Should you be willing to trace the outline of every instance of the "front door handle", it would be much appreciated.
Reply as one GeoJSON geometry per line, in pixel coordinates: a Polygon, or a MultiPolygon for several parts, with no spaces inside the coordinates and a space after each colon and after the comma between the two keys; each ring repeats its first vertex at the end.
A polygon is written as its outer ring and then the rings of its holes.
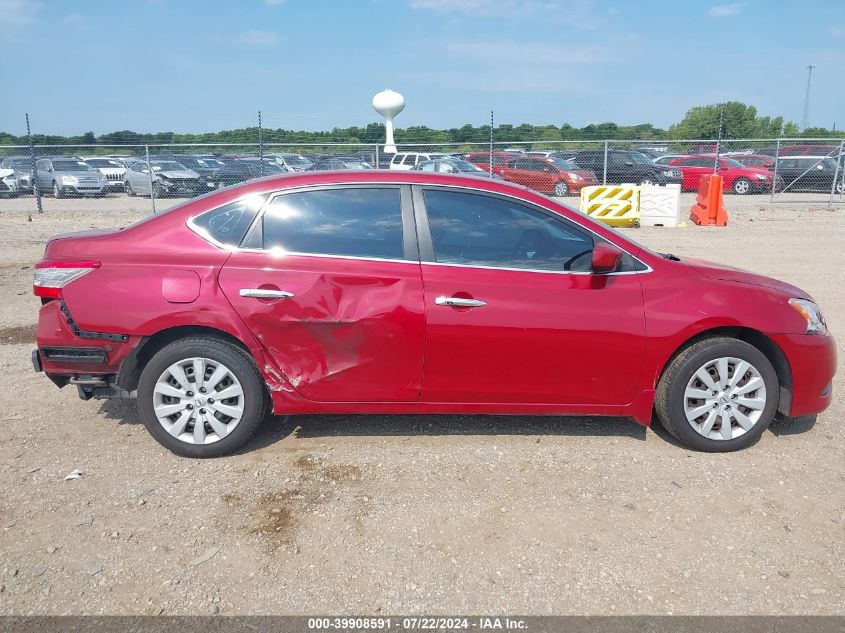
{"type": "Polygon", "coordinates": [[[448,297],[443,296],[435,298],[435,304],[440,306],[461,307],[483,307],[487,305],[485,301],[474,299],[455,297],[448,297]]]}
{"type": "Polygon", "coordinates": [[[278,290],[262,288],[242,288],[239,292],[241,297],[265,299],[284,299],[294,297],[294,293],[282,290],[278,290]]]}

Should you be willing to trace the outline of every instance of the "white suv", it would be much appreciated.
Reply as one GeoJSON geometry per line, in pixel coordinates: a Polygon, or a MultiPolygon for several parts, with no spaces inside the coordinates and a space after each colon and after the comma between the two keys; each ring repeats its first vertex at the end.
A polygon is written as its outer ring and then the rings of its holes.
{"type": "Polygon", "coordinates": [[[124,176],[127,170],[126,166],[117,160],[113,158],[101,156],[83,157],[82,159],[87,164],[104,175],[109,182],[109,188],[123,190],[124,188],[124,176]]]}
{"type": "Polygon", "coordinates": [[[389,169],[394,170],[411,170],[417,163],[429,160],[440,158],[446,155],[445,153],[396,153],[390,161],[389,169]]]}

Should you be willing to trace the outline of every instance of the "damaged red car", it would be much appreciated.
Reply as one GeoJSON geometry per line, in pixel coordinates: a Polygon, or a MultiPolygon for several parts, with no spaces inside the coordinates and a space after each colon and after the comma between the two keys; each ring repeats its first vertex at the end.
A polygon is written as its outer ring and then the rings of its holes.
{"type": "Polygon", "coordinates": [[[777,415],[800,416],[821,412],[831,401],[836,349],[818,307],[806,292],[780,281],[719,265],[652,252],[623,235],[537,193],[501,181],[423,172],[302,172],[257,180],[217,191],[125,228],[63,235],[50,240],[35,269],[34,292],[41,300],[33,365],[60,387],[73,384],[83,398],[136,397],[141,417],[151,436],[180,456],[209,457],[229,453],[249,440],[267,414],[374,413],[453,413],[629,416],[647,426],[654,416],[684,444],[703,451],[731,451],[751,445],[777,415]]]}

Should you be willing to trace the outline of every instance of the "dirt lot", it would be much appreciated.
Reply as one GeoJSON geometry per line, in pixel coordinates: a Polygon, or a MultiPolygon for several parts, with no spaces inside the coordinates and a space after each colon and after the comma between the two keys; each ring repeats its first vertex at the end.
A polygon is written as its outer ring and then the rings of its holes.
{"type": "MultiPolygon", "coordinates": [[[[5,384],[0,401],[0,614],[418,613],[625,614],[845,614],[845,469],[843,432],[845,371],[836,380],[833,406],[817,418],[776,422],[757,445],[740,453],[710,456],[681,449],[660,429],[647,430],[626,419],[497,417],[345,416],[268,419],[258,437],[236,456],[209,461],[180,460],[156,444],[140,424],[132,402],[81,402],[70,388],[60,391],[29,365],[37,303],[30,293],[31,266],[52,233],[125,224],[147,212],[149,200],[48,200],[48,213],[26,221],[32,199],[0,201],[0,359],[5,384]],[[85,473],[79,480],[63,481],[74,468],[85,473]]],[[[823,306],[832,330],[845,340],[845,211],[768,204],[768,199],[729,197],[730,227],[632,230],[637,239],[656,249],[704,257],[776,276],[808,290],[823,306]]]]}

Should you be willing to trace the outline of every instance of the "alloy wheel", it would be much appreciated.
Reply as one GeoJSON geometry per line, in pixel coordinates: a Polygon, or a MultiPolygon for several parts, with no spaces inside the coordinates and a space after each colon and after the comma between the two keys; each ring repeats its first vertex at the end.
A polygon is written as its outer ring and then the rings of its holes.
{"type": "Polygon", "coordinates": [[[566,196],[568,193],[568,185],[564,182],[559,182],[555,184],[553,192],[555,196],[560,197],[566,196]]]}
{"type": "Polygon", "coordinates": [[[684,411],[688,422],[697,433],[711,440],[729,440],[737,438],[751,429],[760,419],[765,408],[767,395],[764,381],[760,372],[750,362],[734,357],[721,357],[707,362],[694,373],[687,384],[684,394],[684,411]]]}
{"type": "Polygon", "coordinates": [[[749,181],[745,179],[738,179],[734,184],[734,190],[736,193],[741,195],[746,194],[749,192],[751,185],[749,181]]]}
{"type": "Polygon", "coordinates": [[[242,386],[232,371],[222,363],[206,358],[193,357],[178,361],[169,366],[157,380],[153,393],[155,415],[162,426],[170,435],[181,441],[191,444],[211,444],[229,435],[239,423],[244,413],[244,394],[242,386]]]}

